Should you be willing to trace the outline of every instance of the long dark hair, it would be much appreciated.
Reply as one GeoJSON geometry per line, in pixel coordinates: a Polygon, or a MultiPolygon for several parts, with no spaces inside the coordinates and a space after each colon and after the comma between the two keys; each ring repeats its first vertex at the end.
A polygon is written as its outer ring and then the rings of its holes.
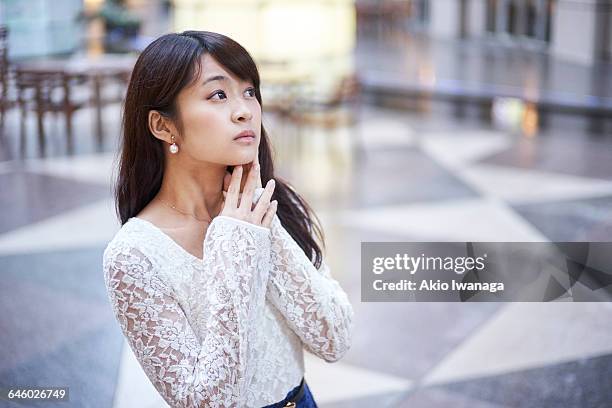
{"type": "MultiPolygon", "coordinates": [[[[155,109],[161,114],[176,121],[179,126],[176,103],[177,95],[197,77],[201,66],[201,56],[207,53],[240,79],[251,81],[256,91],[256,97],[262,107],[259,74],[255,63],[249,54],[240,44],[221,34],[203,31],[186,31],[179,34],[174,33],[164,35],[152,42],[140,55],[134,67],[128,87],[122,115],[122,136],[118,178],[115,187],[116,209],[122,225],[141,211],[159,192],[164,174],[165,159],[163,142],[152,135],[148,126],[148,112],[155,109]]],[[[288,232],[318,269],[322,263],[322,251],[316,239],[324,246],[324,238],[320,222],[305,200],[282,178],[275,176],[270,145],[267,134],[262,123],[259,150],[259,159],[263,184],[273,177],[277,182],[272,199],[278,200],[277,215],[288,232]]]]}

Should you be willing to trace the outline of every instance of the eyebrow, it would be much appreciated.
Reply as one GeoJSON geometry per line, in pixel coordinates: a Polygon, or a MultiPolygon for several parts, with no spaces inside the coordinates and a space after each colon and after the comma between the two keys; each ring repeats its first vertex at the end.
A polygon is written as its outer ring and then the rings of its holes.
{"type": "Polygon", "coordinates": [[[210,82],[215,81],[225,81],[229,79],[225,76],[221,75],[216,75],[205,80],[202,84],[203,85],[205,85],[210,82]]]}

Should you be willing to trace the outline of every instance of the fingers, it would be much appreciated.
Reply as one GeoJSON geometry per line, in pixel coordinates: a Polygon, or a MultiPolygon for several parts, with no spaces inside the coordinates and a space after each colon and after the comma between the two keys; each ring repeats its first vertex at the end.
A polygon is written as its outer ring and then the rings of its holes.
{"type": "Polygon", "coordinates": [[[275,185],[275,179],[270,179],[267,184],[257,203],[253,211],[255,219],[258,220],[262,219],[267,213],[270,206],[270,200],[274,191],[275,185]]]}
{"type": "Polygon", "coordinates": [[[223,186],[222,190],[227,192],[231,181],[232,175],[230,172],[226,172],[224,176],[223,182],[223,186]]]}
{"type": "Polygon", "coordinates": [[[275,214],[276,214],[277,210],[278,204],[277,200],[273,200],[270,204],[267,209],[266,213],[262,221],[262,226],[270,228],[272,222],[275,214]]]}
{"type": "Polygon", "coordinates": [[[247,179],[240,201],[240,209],[245,212],[251,210],[253,199],[253,194],[257,184],[257,180],[260,176],[260,171],[259,166],[252,166],[247,179]]]}
{"type": "Polygon", "coordinates": [[[276,183],[274,179],[270,179],[258,200],[256,205],[253,206],[253,198],[256,188],[261,185],[261,171],[257,156],[250,164],[247,177],[243,177],[247,167],[246,165],[235,166],[231,174],[228,173],[224,176],[222,193],[224,197],[223,208],[220,215],[225,215],[266,227],[269,229],[277,212],[278,204],[277,200],[270,201],[274,191],[276,183]]]}
{"type": "MultiPolygon", "coordinates": [[[[255,166],[260,167],[259,158],[259,144],[256,150],[254,161],[253,161],[255,166]]],[[[258,188],[262,187],[262,186],[261,175],[259,178],[258,176],[256,188],[258,188]]]]}
{"type": "Polygon", "coordinates": [[[238,198],[239,190],[241,182],[242,174],[242,166],[236,166],[232,172],[231,179],[225,199],[224,207],[231,209],[237,208],[238,203],[238,198]]]}
{"type": "Polygon", "coordinates": [[[252,209],[254,209],[262,195],[265,190],[264,188],[259,187],[257,188],[256,188],[254,192],[252,209]]]}

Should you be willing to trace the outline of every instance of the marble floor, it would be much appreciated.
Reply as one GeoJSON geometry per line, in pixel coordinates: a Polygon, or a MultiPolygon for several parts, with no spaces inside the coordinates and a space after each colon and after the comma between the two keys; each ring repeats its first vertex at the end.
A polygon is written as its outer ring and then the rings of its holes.
{"type": "MultiPolygon", "coordinates": [[[[368,106],[358,126],[324,133],[310,128],[298,141],[296,131],[271,117],[265,117],[276,151],[278,174],[291,181],[312,205],[324,224],[327,243],[326,259],[354,305],[356,322],[353,346],[344,359],[331,365],[308,355],[306,377],[321,408],[362,407],[607,407],[612,405],[612,305],[607,303],[370,303],[360,301],[359,249],[361,241],[518,241],[577,240],[610,241],[612,237],[612,137],[602,134],[593,136],[559,118],[558,126],[526,139],[465,118],[460,120],[443,112],[420,114],[368,106]]],[[[118,106],[111,106],[105,113],[108,122],[105,144],[100,152],[95,147],[87,110],[78,113],[76,155],[65,156],[61,125],[51,132],[47,157],[38,157],[35,144],[29,140],[25,157],[19,160],[15,117],[10,117],[0,147],[0,282],[0,388],[11,385],[70,386],[70,407],[161,407],[166,406],[149,383],[124,340],[107,301],[101,270],[102,252],[118,228],[111,197],[111,183],[114,172],[118,106]]]]}

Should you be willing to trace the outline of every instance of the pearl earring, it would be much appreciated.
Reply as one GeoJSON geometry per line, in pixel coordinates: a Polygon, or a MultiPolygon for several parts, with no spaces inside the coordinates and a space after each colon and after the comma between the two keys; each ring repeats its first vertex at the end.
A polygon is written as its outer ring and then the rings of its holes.
{"type": "Polygon", "coordinates": [[[172,143],[169,148],[169,150],[171,154],[175,154],[178,153],[179,149],[178,145],[176,144],[174,136],[172,135],[171,137],[172,143]]]}

